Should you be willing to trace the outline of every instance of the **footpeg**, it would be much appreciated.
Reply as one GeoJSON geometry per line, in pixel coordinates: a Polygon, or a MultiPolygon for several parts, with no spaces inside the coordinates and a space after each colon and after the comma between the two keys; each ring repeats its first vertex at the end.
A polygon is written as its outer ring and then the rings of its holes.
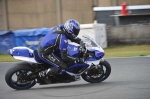
{"type": "Polygon", "coordinates": [[[76,81],[82,80],[81,79],[79,75],[78,75],[74,75],[75,82],[76,81]]]}

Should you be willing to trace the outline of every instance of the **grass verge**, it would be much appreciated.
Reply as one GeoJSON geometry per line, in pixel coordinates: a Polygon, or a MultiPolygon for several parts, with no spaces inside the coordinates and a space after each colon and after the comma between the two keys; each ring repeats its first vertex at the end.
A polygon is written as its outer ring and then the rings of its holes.
{"type": "MultiPolygon", "coordinates": [[[[150,55],[150,45],[131,45],[133,46],[129,45],[131,46],[117,46],[109,47],[104,49],[105,51],[105,58],[116,57],[125,57],[140,56],[145,56],[150,55]]],[[[19,60],[16,60],[11,56],[7,54],[0,54],[0,62],[16,62],[19,60]]]]}
{"type": "Polygon", "coordinates": [[[125,57],[140,56],[145,56],[150,55],[150,45],[132,45],[128,46],[123,46],[109,47],[103,50],[105,50],[105,56],[106,58],[115,57],[125,57]]]}
{"type": "Polygon", "coordinates": [[[8,54],[0,54],[0,62],[16,62],[19,61],[13,58],[13,57],[8,54]]]}

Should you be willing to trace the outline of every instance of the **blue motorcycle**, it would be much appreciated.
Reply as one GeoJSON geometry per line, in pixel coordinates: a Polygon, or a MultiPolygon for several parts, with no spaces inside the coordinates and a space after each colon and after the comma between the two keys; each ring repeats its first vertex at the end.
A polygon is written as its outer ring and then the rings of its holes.
{"type": "MultiPolygon", "coordinates": [[[[68,69],[64,70],[62,70],[58,77],[53,75],[45,76],[44,74],[46,70],[51,68],[52,66],[44,62],[40,59],[38,55],[37,50],[33,50],[26,47],[15,47],[11,49],[8,50],[8,53],[13,57],[18,60],[22,60],[21,61],[17,63],[6,72],[5,79],[6,82],[11,88],[19,90],[28,89],[32,87],[37,83],[41,84],[39,85],[49,84],[64,83],[68,83],[80,80],[82,78],[81,77],[86,81],[92,83],[98,83],[103,81],[108,78],[111,72],[111,67],[109,63],[103,58],[104,56],[104,50],[93,40],[90,37],[84,36],[82,40],[83,42],[81,45],[71,42],[67,41],[69,42],[68,47],[68,54],[75,57],[81,58],[81,57],[85,59],[85,62],[81,64],[74,64],[68,67],[68,69]]],[[[59,52],[56,53],[56,55],[61,58],[59,52]]]]}

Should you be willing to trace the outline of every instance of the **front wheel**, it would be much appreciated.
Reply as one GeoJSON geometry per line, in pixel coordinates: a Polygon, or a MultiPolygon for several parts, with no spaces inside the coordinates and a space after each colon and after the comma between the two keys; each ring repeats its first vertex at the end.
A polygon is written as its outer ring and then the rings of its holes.
{"type": "Polygon", "coordinates": [[[101,62],[100,63],[100,64],[93,66],[88,70],[84,73],[82,74],[82,78],[86,81],[92,83],[98,83],[103,81],[108,78],[111,72],[111,67],[109,63],[105,60],[101,62]]]}
{"type": "Polygon", "coordinates": [[[6,72],[5,79],[5,80],[8,85],[9,86],[14,89],[20,90],[27,89],[31,88],[32,87],[37,83],[35,82],[37,81],[33,80],[30,81],[23,79],[34,71],[34,69],[30,67],[30,64],[26,62],[20,62],[16,64],[6,72]]]}

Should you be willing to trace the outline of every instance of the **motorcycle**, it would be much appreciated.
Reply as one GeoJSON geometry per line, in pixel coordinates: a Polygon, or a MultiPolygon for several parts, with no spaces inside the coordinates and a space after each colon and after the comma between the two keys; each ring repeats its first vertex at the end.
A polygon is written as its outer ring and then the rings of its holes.
{"type": "MultiPolygon", "coordinates": [[[[85,59],[85,62],[81,64],[78,64],[76,63],[70,66],[65,70],[62,70],[58,77],[53,75],[44,75],[45,71],[51,68],[52,66],[44,62],[39,58],[37,50],[33,50],[29,48],[25,47],[15,47],[11,49],[8,50],[8,53],[13,57],[18,60],[20,60],[22,61],[17,63],[7,71],[5,76],[5,80],[8,86],[9,86],[14,89],[19,90],[28,89],[32,87],[37,83],[39,83],[41,85],[49,84],[64,83],[68,83],[81,80],[81,76],[86,82],[93,83],[98,83],[103,81],[108,78],[111,72],[111,67],[109,63],[103,58],[104,56],[104,50],[93,40],[89,37],[84,35],[82,41],[83,43],[79,45],[68,41],[68,54],[74,57],[83,58],[85,59]]],[[[61,58],[59,52],[58,52],[54,54],[60,58],[61,58]]]]}

